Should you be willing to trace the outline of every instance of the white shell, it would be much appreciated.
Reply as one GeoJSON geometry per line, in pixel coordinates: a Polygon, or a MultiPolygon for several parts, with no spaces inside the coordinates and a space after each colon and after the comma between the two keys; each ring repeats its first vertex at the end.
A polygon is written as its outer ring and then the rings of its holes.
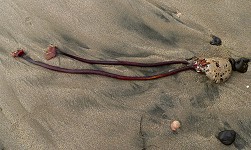
{"type": "Polygon", "coordinates": [[[224,82],[231,76],[232,68],[231,64],[228,59],[221,58],[217,58],[218,57],[214,58],[207,58],[205,59],[207,63],[208,63],[205,68],[205,73],[207,77],[211,80],[212,80],[216,83],[224,82]]]}

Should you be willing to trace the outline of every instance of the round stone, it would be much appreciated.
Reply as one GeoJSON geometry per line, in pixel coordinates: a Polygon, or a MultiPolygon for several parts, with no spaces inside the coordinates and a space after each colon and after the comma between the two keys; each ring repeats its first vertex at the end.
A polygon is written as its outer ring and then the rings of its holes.
{"type": "Polygon", "coordinates": [[[179,129],[181,125],[179,121],[176,120],[172,122],[170,126],[172,131],[177,131],[178,127],[179,129]]]}
{"type": "Polygon", "coordinates": [[[224,144],[227,145],[231,145],[235,140],[236,136],[236,132],[233,130],[225,130],[223,131],[222,131],[219,133],[217,138],[224,144]]]}

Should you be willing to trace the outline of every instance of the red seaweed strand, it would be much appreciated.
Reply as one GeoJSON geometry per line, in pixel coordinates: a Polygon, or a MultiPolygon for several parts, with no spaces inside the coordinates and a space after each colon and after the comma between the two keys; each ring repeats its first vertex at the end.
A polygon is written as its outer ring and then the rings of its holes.
{"type": "Polygon", "coordinates": [[[72,55],[62,51],[55,46],[51,45],[50,45],[47,50],[45,56],[46,59],[48,60],[53,58],[56,57],[56,54],[60,54],[68,57],[79,61],[82,62],[90,64],[94,64],[111,65],[120,65],[129,66],[146,67],[153,67],[169,65],[176,64],[189,64],[189,62],[185,60],[172,61],[168,61],[153,63],[141,63],[137,62],[123,61],[115,61],[97,60],[93,60],[87,59],[72,55]]]}
{"type": "Polygon", "coordinates": [[[18,57],[22,58],[27,61],[35,65],[51,70],[59,72],[75,74],[86,74],[99,75],[117,79],[124,80],[148,80],[157,79],[165,77],[176,74],[180,72],[190,70],[194,70],[194,67],[192,66],[187,66],[172,70],[165,73],[153,75],[154,76],[128,76],[120,75],[104,71],[99,70],[85,69],[72,69],[64,68],[47,64],[42,62],[33,60],[33,59],[26,55],[24,51],[22,50],[17,50],[17,51],[12,53],[13,58],[14,57],[18,57]]]}

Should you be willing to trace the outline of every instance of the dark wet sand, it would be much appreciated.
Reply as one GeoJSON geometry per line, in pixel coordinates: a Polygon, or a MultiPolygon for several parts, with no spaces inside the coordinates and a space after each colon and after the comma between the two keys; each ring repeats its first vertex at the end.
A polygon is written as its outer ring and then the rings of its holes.
{"type": "MultiPolygon", "coordinates": [[[[122,150],[159,149],[163,150],[174,149],[209,150],[250,149],[251,135],[251,88],[246,87],[251,84],[251,75],[250,68],[246,74],[234,73],[226,83],[220,84],[214,84],[208,81],[206,77],[191,71],[185,72],[174,76],[152,81],[122,81],[99,76],[85,75],[75,75],[53,72],[33,65],[19,59],[15,59],[10,56],[11,52],[21,47],[34,59],[46,62],[43,57],[44,51],[49,44],[54,44],[64,51],[91,59],[110,60],[125,60],[141,62],[154,62],[199,56],[210,57],[214,56],[239,58],[243,56],[251,58],[251,10],[251,1],[247,0],[234,1],[234,0],[210,2],[206,0],[190,0],[179,2],[172,0],[129,0],[125,1],[105,0],[101,1],[93,0],[76,0],[72,1],[56,0],[52,1],[48,0],[30,2],[26,0],[9,0],[1,2],[0,25],[0,111],[0,148],[4,147],[7,150],[48,150],[63,149],[90,150],[94,149],[101,150],[122,150]],[[236,142],[230,146],[223,145],[214,137],[222,129],[234,129],[238,134],[236,142]],[[179,120],[182,126],[177,135],[172,133],[169,127],[170,121],[175,119],[179,120]],[[223,45],[219,47],[210,45],[210,33],[218,36],[223,40],[223,45]]],[[[85,68],[100,69],[126,75],[150,75],[156,72],[164,71],[178,66],[154,68],[141,68],[117,66],[87,65],[64,57],[58,57],[48,62],[49,64],[72,68],[85,68]]]]}

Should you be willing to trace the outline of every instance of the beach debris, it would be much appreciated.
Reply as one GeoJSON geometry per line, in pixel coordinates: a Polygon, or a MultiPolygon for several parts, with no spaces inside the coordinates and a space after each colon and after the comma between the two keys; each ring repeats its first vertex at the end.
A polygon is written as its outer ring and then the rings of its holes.
{"type": "Polygon", "coordinates": [[[210,42],[211,46],[212,45],[220,46],[222,43],[221,39],[218,37],[214,35],[211,35],[212,39],[210,42]]]}
{"type": "Polygon", "coordinates": [[[195,61],[196,71],[199,72],[205,73],[208,78],[216,83],[224,82],[231,77],[232,67],[230,61],[227,59],[215,57],[216,58],[212,58],[198,59],[199,60],[195,61]]]}
{"type": "Polygon", "coordinates": [[[240,58],[236,60],[235,60],[232,58],[229,59],[230,62],[232,66],[232,69],[235,71],[239,71],[237,72],[243,73],[247,72],[248,68],[248,64],[250,61],[250,59],[245,58],[241,57],[243,58],[240,58]]]}
{"type": "Polygon", "coordinates": [[[222,143],[225,145],[230,145],[235,141],[236,137],[236,132],[233,130],[226,130],[219,132],[218,137],[217,137],[221,142],[222,143]]]}
{"type": "Polygon", "coordinates": [[[51,44],[51,46],[50,44],[46,51],[44,56],[46,60],[49,60],[55,57],[56,57],[57,53],[57,47],[51,44]]]}
{"type": "Polygon", "coordinates": [[[62,55],[78,61],[90,64],[114,65],[132,66],[139,67],[155,67],[166,66],[176,64],[182,64],[183,66],[178,68],[172,69],[162,73],[149,76],[126,76],[112,73],[100,70],[88,69],[72,69],[55,66],[42,62],[34,60],[27,55],[22,48],[12,53],[12,57],[19,57],[35,65],[51,70],[59,72],[75,74],[86,74],[99,75],[117,79],[124,80],[150,80],[157,79],[177,74],[177,73],[190,70],[194,70],[200,73],[204,73],[208,78],[216,83],[224,82],[230,77],[232,70],[237,71],[243,73],[247,71],[248,67],[248,63],[251,59],[241,58],[235,61],[235,60],[231,58],[229,59],[216,57],[212,58],[199,58],[195,57],[191,59],[187,60],[174,60],[152,63],[145,63],[125,61],[96,60],[93,60],[79,57],[62,51],[55,46],[50,45],[47,50],[45,54],[45,59],[50,60],[58,55],[62,55]]]}
{"type": "Polygon", "coordinates": [[[176,132],[177,130],[178,129],[179,129],[181,125],[179,121],[175,120],[171,123],[170,127],[172,131],[176,132]]]}
{"type": "Polygon", "coordinates": [[[205,73],[208,78],[216,83],[220,83],[224,82],[230,78],[232,71],[236,71],[241,73],[245,73],[248,69],[248,62],[251,60],[246,58],[241,58],[237,60],[235,60],[232,58],[227,59],[225,58],[214,57],[212,58],[197,58],[195,59],[193,64],[195,68],[196,71],[200,73],[205,73]]]}
{"type": "Polygon", "coordinates": [[[247,85],[246,88],[249,88],[249,85],[247,85]]]}
{"type": "Polygon", "coordinates": [[[180,16],[183,14],[177,11],[176,14],[176,15],[179,19],[180,17],[180,16]]]}
{"type": "Polygon", "coordinates": [[[13,58],[18,57],[25,55],[25,54],[24,50],[18,50],[16,51],[11,53],[12,57],[15,57],[13,58]]]}
{"type": "Polygon", "coordinates": [[[173,75],[183,71],[192,70],[194,70],[194,67],[190,65],[188,61],[184,60],[180,60],[168,61],[153,63],[141,63],[137,62],[121,61],[115,61],[97,60],[93,60],[82,58],[69,54],[58,49],[56,46],[50,45],[47,50],[45,54],[45,59],[49,60],[55,57],[59,54],[85,63],[92,64],[113,65],[135,66],[138,67],[154,67],[170,65],[177,64],[182,64],[185,66],[178,68],[174,69],[170,71],[163,73],[150,76],[126,76],[112,73],[100,70],[86,69],[72,69],[64,68],[57,66],[50,65],[46,63],[34,60],[27,55],[25,54],[24,50],[21,49],[14,52],[12,54],[13,57],[19,57],[35,65],[51,70],[59,72],[75,74],[86,74],[99,75],[117,79],[124,80],[149,80],[161,78],[173,75]]]}

